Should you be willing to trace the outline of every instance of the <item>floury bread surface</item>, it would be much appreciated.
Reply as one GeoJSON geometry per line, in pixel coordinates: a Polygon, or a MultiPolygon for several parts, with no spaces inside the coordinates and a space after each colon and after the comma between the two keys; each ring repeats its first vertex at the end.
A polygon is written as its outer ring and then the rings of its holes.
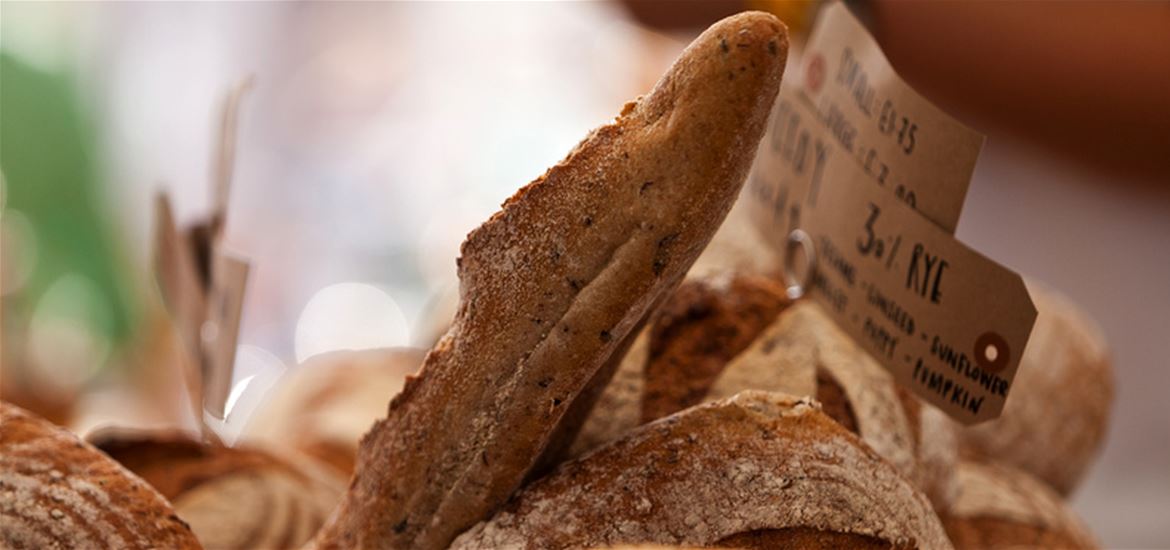
{"type": "Polygon", "coordinates": [[[927,494],[937,509],[946,509],[952,497],[954,489],[953,469],[957,460],[957,445],[954,422],[937,409],[921,402],[907,390],[898,385],[890,374],[835,325],[819,305],[810,301],[801,301],[786,309],[747,349],[728,364],[711,386],[707,399],[725,398],[747,389],[758,389],[814,397],[822,403],[826,414],[859,437],[927,494]]]}
{"type": "Polygon", "coordinates": [[[929,501],[882,458],[821,412],[814,401],[765,392],[744,392],[730,399],[701,405],[640,427],[619,440],[559,467],[554,473],[526,487],[498,514],[459,537],[451,548],[460,550],[508,548],[521,549],[587,548],[619,544],[646,543],[698,546],[836,548],[951,548],[929,501]]]}
{"type": "Polygon", "coordinates": [[[162,496],[141,479],[71,433],[12,405],[0,401],[0,547],[16,549],[115,548],[135,549],[142,548],[196,549],[201,547],[191,531],[162,496]]]}
{"type": "Polygon", "coordinates": [[[675,287],[710,239],[740,191],[776,97],[787,54],[786,29],[773,15],[750,11],[718,22],[694,41],[648,96],[627,105],[614,123],[595,130],[561,162],[507,201],[501,210],[466,238],[458,264],[461,285],[459,310],[451,328],[429,353],[420,372],[391,403],[387,418],[377,423],[361,442],[354,479],[343,502],[317,540],[320,547],[444,548],[461,532],[489,516],[514,492],[536,463],[568,408],[659,297],[675,287]]]}

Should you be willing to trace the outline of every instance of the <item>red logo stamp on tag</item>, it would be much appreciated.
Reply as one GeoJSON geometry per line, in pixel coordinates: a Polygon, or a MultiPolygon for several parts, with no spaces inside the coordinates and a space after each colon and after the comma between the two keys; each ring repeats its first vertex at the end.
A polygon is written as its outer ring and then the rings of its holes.
{"type": "Polygon", "coordinates": [[[814,54],[809,60],[806,66],[806,86],[814,93],[818,93],[822,86],[825,78],[826,64],[822,55],[818,54],[814,54]]]}

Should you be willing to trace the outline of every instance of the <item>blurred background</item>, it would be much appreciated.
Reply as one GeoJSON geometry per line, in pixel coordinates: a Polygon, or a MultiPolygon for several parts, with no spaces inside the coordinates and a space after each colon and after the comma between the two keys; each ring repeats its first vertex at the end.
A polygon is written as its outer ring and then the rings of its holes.
{"type": "MultiPolygon", "coordinates": [[[[251,261],[226,431],[238,431],[267,389],[304,359],[329,350],[429,344],[456,284],[454,259],[464,235],[495,211],[504,199],[558,161],[592,128],[610,120],[625,102],[648,90],[691,37],[721,16],[748,8],[772,10],[789,24],[795,39],[789,67],[799,67],[799,42],[820,4],[763,0],[751,2],[397,3],[1,3],[0,8],[0,167],[3,396],[80,430],[103,424],[193,424],[190,411],[177,404],[177,344],[151,271],[154,197],[166,191],[183,226],[209,216],[221,102],[231,88],[251,74],[255,83],[242,101],[225,245],[251,261]]],[[[1170,544],[1170,412],[1165,347],[1170,338],[1170,3],[891,3],[866,1],[848,4],[871,29],[900,73],[921,92],[988,137],[958,230],[959,238],[990,257],[1066,292],[1098,319],[1111,344],[1118,377],[1117,404],[1105,452],[1073,503],[1109,547],[1155,547],[1170,544]]]]}

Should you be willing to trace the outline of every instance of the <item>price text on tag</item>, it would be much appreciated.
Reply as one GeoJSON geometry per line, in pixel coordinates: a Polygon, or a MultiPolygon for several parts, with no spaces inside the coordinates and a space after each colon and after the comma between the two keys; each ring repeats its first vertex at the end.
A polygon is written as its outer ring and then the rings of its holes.
{"type": "Polygon", "coordinates": [[[949,116],[918,94],[899,78],[875,41],[842,3],[832,3],[826,7],[818,19],[803,56],[803,70],[798,72],[798,89],[815,109],[816,117],[829,132],[837,146],[852,157],[865,174],[950,233],[954,232],[984,137],[949,116]]]}
{"type": "MultiPolygon", "coordinates": [[[[801,213],[797,226],[810,234],[816,251],[817,271],[806,293],[823,305],[836,322],[905,386],[967,425],[997,417],[1002,409],[1037,314],[1021,278],[958,241],[886,189],[876,186],[814,119],[810,109],[788,89],[780,100],[787,102],[801,120],[813,121],[793,134],[807,136],[812,148],[822,151],[826,160],[818,172],[797,160],[778,155],[759,162],[761,169],[753,175],[751,197],[775,195],[784,190],[804,198],[796,203],[801,213]]],[[[752,204],[758,226],[768,228],[777,225],[765,203],[752,204]]],[[[769,241],[784,247],[786,231],[769,229],[769,241]]]]}

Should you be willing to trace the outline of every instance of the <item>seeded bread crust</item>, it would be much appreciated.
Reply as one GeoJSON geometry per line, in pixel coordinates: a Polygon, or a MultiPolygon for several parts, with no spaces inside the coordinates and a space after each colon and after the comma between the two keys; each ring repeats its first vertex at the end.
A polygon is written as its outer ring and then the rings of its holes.
{"type": "Polygon", "coordinates": [[[0,401],[0,547],[16,549],[117,548],[156,548],[197,549],[201,547],[195,536],[163,496],[142,480],[73,434],[12,405],[0,401]]]}
{"type": "Polygon", "coordinates": [[[737,196],[751,164],[779,86],[787,51],[786,30],[775,17],[757,11],[724,19],[697,38],[647,97],[627,105],[616,122],[593,131],[566,159],[504,203],[502,210],[468,236],[457,264],[461,283],[459,311],[450,329],[428,355],[418,376],[410,379],[383,419],[362,439],[354,479],[338,511],[316,540],[321,547],[445,548],[457,534],[495,511],[531,471],[569,406],[659,297],[675,286],[705,246],[737,196]]]}
{"type": "Polygon", "coordinates": [[[761,539],[790,546],[808,537],[829,548],[860,541],[880,543],[885,548],[951,548],[927,499],[883,459],[824,414],[814,401],[754,390],[722,401],[701,405],[638,428],[621,439],[568,463],[518,493],[508,507],[458,538],[451,548],[465,550],[504,548],[525,549],[589,548],[608,545],[642,543],[703,546],[734,545],[761,539]]]}

